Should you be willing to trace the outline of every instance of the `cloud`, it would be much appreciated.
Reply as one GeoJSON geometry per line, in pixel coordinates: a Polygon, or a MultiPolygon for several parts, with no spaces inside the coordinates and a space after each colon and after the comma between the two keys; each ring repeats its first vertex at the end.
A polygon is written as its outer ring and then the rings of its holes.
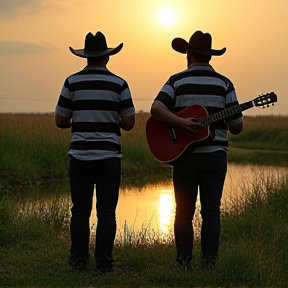
{"type": "Polygon", "coordinates": [[[37,44],[29,42],[11,41],[0,41],[0,55],[3,54],[22,54],[33,53],[44,52],[53,50],[57,49],[56,47],[50,44],[46,43],[41,44],[37,44]]]}
{"type": "Polygon", "coordinates": [[[0,4],[1,10],[8,10],[15,9],[16,7],[20,8],[21,7],[34,6],[36,5],[37,7],[37,3],[41,5],[41,3],[44,1],[38,0],[24,0],[26,1],[20,0],[8,0],[10,1],[4,0],[0,0],[0,4]]]}
{"type": "Polygon", "coordinates": [[[39,13],[43,10],[53,10],[53,9],[65,11],[72,6],[76,6],[83,5],[83,3],[91,3],[93,0],[0,0],[0,21],[9,20],[7,21],[13,20],[26,15],[32,14],[39,13]]]}
{"type": "Polygon", "coordinates": [[[0,16],[1,20],[12,20],[16,18],[20,17],[28,13],[33,13],[41,11],[45,5],[45,0],[7,0],[0,0],[0,16]]]}

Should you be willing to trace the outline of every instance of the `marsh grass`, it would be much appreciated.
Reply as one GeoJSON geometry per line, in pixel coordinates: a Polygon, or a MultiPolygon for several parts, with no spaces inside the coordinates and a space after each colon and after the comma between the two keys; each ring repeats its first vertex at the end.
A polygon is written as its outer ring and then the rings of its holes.
{"type": "MultiPolygon", "coordinates": [[[[27,185],[50,185],[50,183],[68,177],[68,157],[67,155],[69,147],[71,134],[70,129],[62,130],[55,127],[53,114],[0,114],[0,145],[1,149],[0,168],[0,188],[6,191],[10,191],[14,189],[20,190],[27,185]]],[[[122,147],[124,160],[123,163],[123,178],[127,179],[126,184],[139,185],[153,181],[152,175],[159,172],[159,176],[158,180],[170,178],[170,168],[163,165],[155,160],[149,151],[146,140],[144,127],[149,113],[138,113],[135,128],[130,132],[122,131],[122,147]]]]}
{"type": "MultiPolygon", "coordinates": [[[[0,189],[8,193],[15,189],[20,190],[29,185],[44,185],[49,186],[52,182],[68,177],[68,152],[71,134],[69,129],[63,130],[56,128],[54,124],[54,114],[0,114],[0,145],[1,149],[0,168],[0,189]]],[[[244,117],[244,131],[239,135],[234,136],[229,134],[231,146],[228,158],[230,162],[266,165],[287,166],[288,160],[288,116],[260,116],[258,117],[244,117]],[[267,149],[276,151],[281,150],[282,153],[267,153],[267,149]]],[[[171,178],[171,167],[162,164],[154,159],[149,150],[145,135],[145,125],[150,113],[140,112],[136,116],[136,124],[132,131],[122,131],[123,173],[123,178],[127,185],[135,185],[139,186],[171,178]]]]}
{"type": "Polygon", "coordinates": [[[235,143],[232,143],[234,144],[230,146],[228,156],[228,162],[240,164],[255,164],[261,166],[261,165],[266,166],[272,166],[287,167],[288,165],[288,151],[265,150],[253,149],[237,148],[235,143]]]}
{"type": "MultiPolygon", "coordinates": [[[[115,274],[104,277],[96,274],[92,253],[95,244],[91,240],[91,260],[85,273],[80,274],[72,272],[67,265],[67,257],[69,253],[69,204],[58,179],[67,180],[68,161],[67,154],[71,135],[69,130],[62,130],[55,128],[53,114],[0,114],[0,145],[1,149],[0,170],[0,189],[3,193],[0,200],[0,287],[165,287],[287,287],[288,279],[288,253],[287,249],[288,237],[287,223],[288,219],[288,190],[287,176],[264,176],[260,173],[249,187],[244,185],[240,187],[246,196],[235,200],[230,209],[223,213],[220,258],[214,271],[202,271],[199,237],[195,241],[195,246],[193,262],[194,272],[190,274],[184,273],[175,262],[175,250],[172,232],[169,238],[150,228],[149,222],[144,224],[138,232],[133,226],[124,225],[115,244],[114,254],[116,261],[115,274]],[[43,193],[38,192],[43,187],[43,193]]],[[[287,166],[287,134],[288,118],[280,116],[262,116],[260,117],[245,117],[245,128],[242,134],[231,137],[231,148],[229,154],[229,162],[287,166]],[[258,149],[277,151],[272,154],[258,149]]],[[[123,166],[123,182],[127,185],[142,185],[171,178],[171,168],[158,163],[150,154],[145,137],[145,125],[149,113],[138,113],[135,128],[130,132],[122,132],[123,166]]],[[[198,228],[202,223],[194,222],[198,228]]]]}
{"type": "Polygon", "coordinates": [[[52,180],[67,176],[67,172],[68,166],[66,157],[69,145],[70,131],[57,129],[55,127],[52,114],[0,114],[0,142],[1,150],[0,173],[1,184],[7,186],[13,186],[19,188],[33,183],[37,185],[50,183],[52,180]]]}
{"type": "MultiPolygon", "coordinates": [[[[103,277],[96,274],[92,253],[87,272],[82,274],[73,273],[66,264],[69,246],[69,203],[58,180],[67,178],[68,163],[67,154],[71,135],[69,130],[62,130],[55,128],[53,114],[0,114],[0,145],[1,149],[0,174],[0,189],[3,193],[0,202],[0,287],[155,287],[286,287],[288,282],[287,262],[288,256],[287,248],[288,194],[287,176],[264,176],[260,173],[251,186],[241,186],[242,191],[246,192],[245,197],[236,199],[231,208],[223,213],[220,258],[214,271],[202,271],[199,237],[196,237],[193,263],[194,273],[190,275],[180,270],[175,261],[175,250],[172,231],[170,237],[150,228],[149,222],[144,224],[137,232],[133,226],[124,225],[115,243],[114,255],[116,260],[116,269],[114,275],[103,277]],[[25,193],[28,185],[29,195],[25,193]],[[38,192],[43,187],[43,194],[38,192]]],[[[287,117],[277,116],[245,117],[245,128],[242,134],[231,138],[229,161],[239,163],[254,163],[262,165],[277,165],[287,167],[287,117]]],[[[149,113],[138,113],[136,120],[136,125],[132,132],[122,132],[123,166],[123,184],[139,186],[171,178],[171,169],[157,162],[150,154],[145,137],[145,125],[149,113]]],[[[194,224],[197,232],[201,224],[197,220],[194,224]]],[[[94,244],[91,240],[91,252],[94,248],[94,244]]]]}
{"type": "Polygon", "coordinates": [[[250,149],[275,150],[288,151],[288,116],[272,116],[254,116],[256,117],[248,116],[244,116],[244,128],[241,134],[235,135],[229,134],[229,138],[231,145],[239,148],[250,149]]]}
{"type": "Polygon", "coordinates": [[[139,231],[135,231],[133,225],[129,227],[125,226],[119,232],[121,236],[115,242],[114,255],[116,262],[115,274],[104,277],[96,273],[93,257],[95,226],[92,230],[91,237],[91,255],[87,271],[83,273],[76,273],[70,270],[67,264],[69,241],[68,214],[65,200],[61,200],[60,190],[45,197],[35,193],[33,201],[28,197],[11,197],[2,198],[0,205],[0,227],[1,231],[0,236],[0,287],[135,287],[287,287],[288,279],[287,267],[288,263],[288,230],[287,226],[288,216],[288,174],[274,175],[265,175],[259,172],[249,185],[239,184],[244,196],[235,200],[229,210],[222,212],[222,229],[219,260],[214,270],[206,272],[202,268],[199,238],[196,237],[193,261],[193,273],[189,274],[182,271],[175,261],[175,249],[172,232],[170,236],[163,242],[163,235],[150,228],[149,222],[144,224],[139,231]]]}
{"type": "MultiPolygon", "coordinates": [[[[258,282],[260,287],[284,287],[288,283],[286,266],[288,265],[288,249],[285,244],[288,240],[288,231],[287,227],[288,213],[288,180],[287,175],[264,176],[263,174],[259,174],[253,181],[253,185],[246,191],[246,187],[242,187],[247,196],[235,202],[230,212],[223,215],[222,245],[221,251],[230,251],[232,255],[227,260],[229,270],[227,271],[235,281],[241,282],[241,275],[240,271],[245,269],[249,277],[252,284],[258,282]]],[[[223,253],[223,261],[225,261],[225,253],[223,253]]]]}

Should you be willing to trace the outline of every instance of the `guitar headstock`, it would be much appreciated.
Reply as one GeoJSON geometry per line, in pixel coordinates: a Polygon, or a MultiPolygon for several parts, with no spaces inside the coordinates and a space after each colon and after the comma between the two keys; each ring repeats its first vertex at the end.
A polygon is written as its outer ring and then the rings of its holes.
{"type": "Polygon", "coordinates": [[[269,93],[262,95],[258,97],[253,100],[254,105],[259,107],[260,106],[264,107],[262,108],[269,107],[269,103],[270,104],[274,105],[275,102],[277,102],[277,96],[274,92],[270,92],[272,93],[269,93]]]}

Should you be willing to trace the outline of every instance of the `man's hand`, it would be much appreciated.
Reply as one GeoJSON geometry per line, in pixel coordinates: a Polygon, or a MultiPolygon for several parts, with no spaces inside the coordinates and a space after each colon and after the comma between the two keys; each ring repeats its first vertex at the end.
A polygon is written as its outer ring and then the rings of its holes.
{"type": "Polygon", "coordinates": [[[134,127],[135,123],[135,115],[132,116],[124,118],[119,118],[118,125],[120,128],[126,131],[129,131],[134,127]]]}
{"type": "Polygon", "coordinates": [[[55,114],[55,123],[57,127],[63,129],[70,128],[72,124],[72,119],[70,118],[61,116],[57,114],[55,114]]]}
{"type": "Polygon", "coordinates": [[[181,118],[181,125],[180,127],[186,135],[192,136],[195,135],[199,132],[201,126],[197,118],[190,117],[192,118],[181,118]]]}
{"type": "Polygon", "coordinates": [[[179,127],[186,134],[190,136],[196,135],[199,131],[201,126],[198,119],[193,117],[187,118],[182,118],[171,112],[164,104],[159,101],[155,101],[152,105],[151,110],[150,112],[153,117],[157,120],[172,126],[175,127],[179,127]]]}

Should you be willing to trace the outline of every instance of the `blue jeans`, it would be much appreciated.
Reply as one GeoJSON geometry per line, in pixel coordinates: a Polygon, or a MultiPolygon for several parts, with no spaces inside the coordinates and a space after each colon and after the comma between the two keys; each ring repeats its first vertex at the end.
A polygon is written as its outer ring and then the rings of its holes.
{"type": "Polygon", "coordinates": [[[201,234],[201,244],[203,260],[208,264],[214,262],[218,256],[220,232],[221,228],[220,209],[223,187],[227,170],[227,153],[220,151],[212,153],[193,153],[183,165],[173,167],[173,177],[176,206],[176,211],[174,227],[175,240],[178,261],[186,261],[190,262],[192,259],[192,255],[194,235],[192,221],[195,211],[199,186],[202,221],[201,234]]]}
{"type": "Polygon", "coordinates": [[[90,236],[90,218],[92,207],[94,188],[96,183],[96,197],[97,201],[96,208],[97,216],[98,220],[96,232],[95,260],[98,268],[105,267],[112,267],[114,262],[112,254],[116,232],[116,219],[115,212],[118,201],[121,176],[121,158],[113,158],[104,160],[90,161],[82,161],[70,156],[69,169],[70,188],[71,192],[72,206],[71,211],[72,215],[70,225],[71,241],[70,256],[74,262],[78,257],[88,259],[90,236]]]}

